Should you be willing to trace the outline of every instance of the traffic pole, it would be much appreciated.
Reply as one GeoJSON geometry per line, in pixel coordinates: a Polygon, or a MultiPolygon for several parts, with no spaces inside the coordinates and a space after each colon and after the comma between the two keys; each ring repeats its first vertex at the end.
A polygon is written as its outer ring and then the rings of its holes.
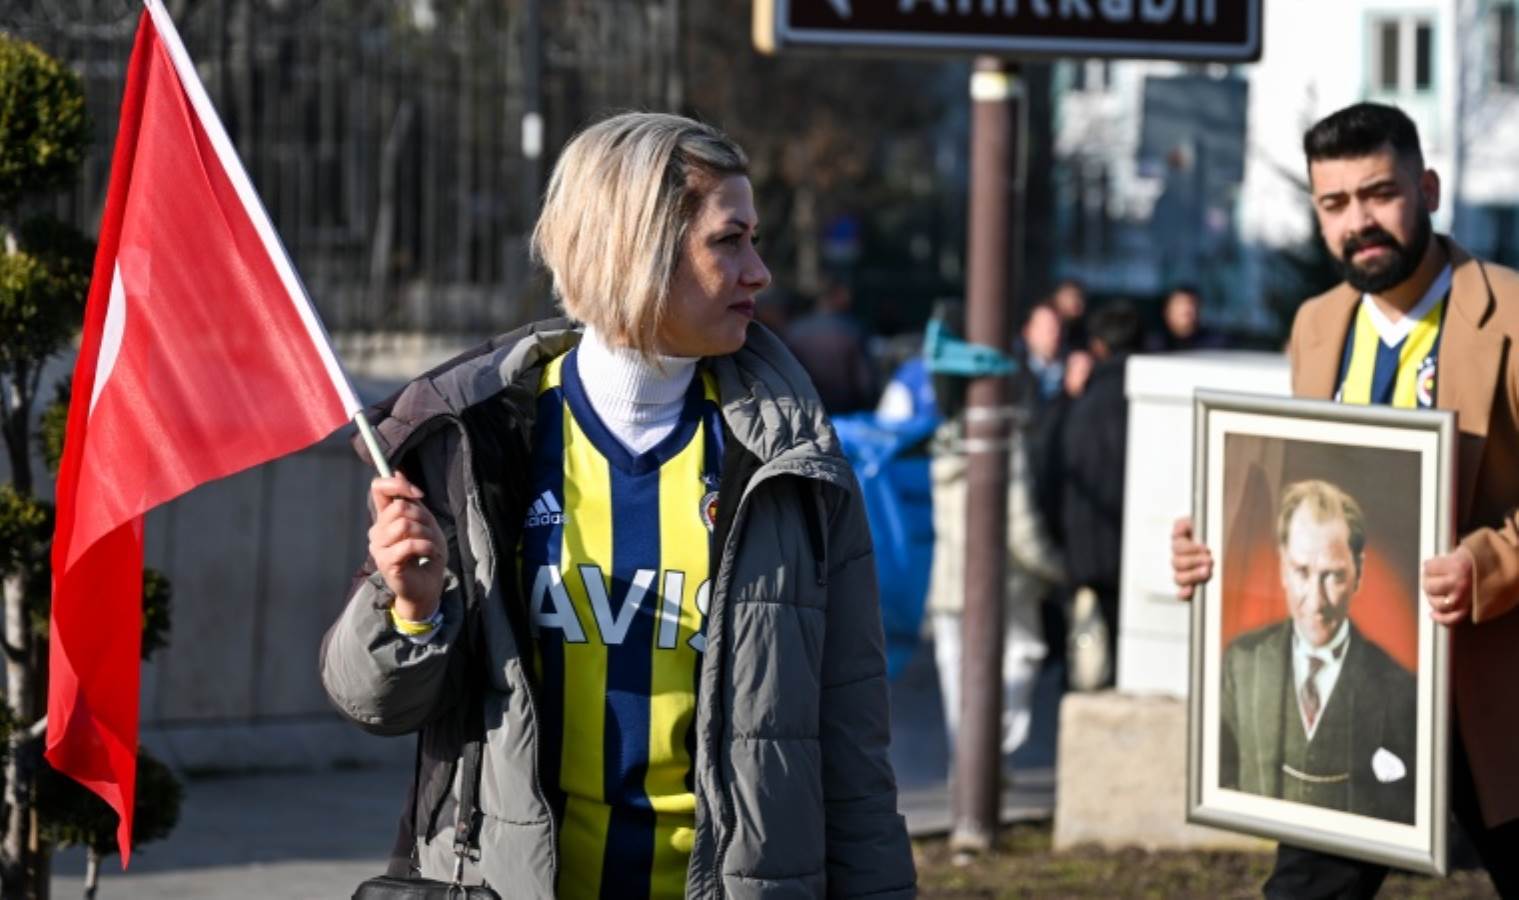
{"type": "MultiPolygon", "coordinates": [[[[962,624],[961,707],[954,751],[952,849],[958,854],[982,854],[994,845],[1000,810],[1003,628],[1010,440],[1013,424],[1011,385],[1005,374],[972,378],[967,386],[964,449],[967,459],[965,594],[962,624]]],[[[1010,353],[1012,315],[1010,286],[1014,261],[1011,246],[1021,108],[1016,70],[1000,58],[979,57],[970,81],[972,102],[966,338],[973,343],[1010,353]]]]}

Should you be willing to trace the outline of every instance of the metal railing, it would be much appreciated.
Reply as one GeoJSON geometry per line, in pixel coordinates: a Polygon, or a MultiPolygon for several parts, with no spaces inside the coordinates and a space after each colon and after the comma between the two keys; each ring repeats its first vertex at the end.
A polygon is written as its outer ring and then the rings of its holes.
{"type": "MultiPolygon", "coordinates": [[[[547,161],[523,155],[523,114],[543,110],[545,152],[551,155],[576,128],[607,109],[666,107],[679,104],[678,0],[165,0],[229,132],[328,327],[334,331],[415,331],[456,334],[487,334],[545,312],[547,301],[528,264],[526,238],[536,214],[547,161]]],[[[66,61],[83,77],[95,137],[77,188],[59,199],[57,212],[92,234],[99,225],[125,70],[141,5],[131,0],[0,0],[0,27],[66,61]]]]}

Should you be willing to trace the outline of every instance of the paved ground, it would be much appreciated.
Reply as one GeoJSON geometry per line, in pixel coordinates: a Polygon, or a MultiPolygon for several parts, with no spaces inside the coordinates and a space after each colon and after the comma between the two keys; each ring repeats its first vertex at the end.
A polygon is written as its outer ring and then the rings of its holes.
{"type": "MultiPolygon", "coordinates": [[[[122,874],[116,856],[105,860],[98,897],[104,900],[148,900],[152,898],[205,898],[209,900],[251,900],[255,898],[347,898],[361,879],[380,873],[394,830],[395,818],[408,774],[403,768],[199,779],[186,784],[186,801],[178,828],[164,841],[142,847],[134,857],[130,872],[122,874]]],[[[55,856],[53,896],[56,900],[82,896],[83,853],[75,849],[55,856]]]]}
{"type": "MultiPolygon", "coordinates": [[[[187,784],[181,824],[167,840],[141,848],[126,875],[115,858],[106,860],[98,896],[104,900],[252,900],[256,898],[345,898],[360,880],[381,872],[408,775],[404,768],[268,774],[198,779],[187,784]]],[[[901,807],[916,835],[945,830],[950,822],[945,777],[948,757],[930,652],[920,653],[893,686],[894,760],[902,790],[901,807]]],[[[1003,799],[1005,818],[1047,818],[1053,806],[1054,727],[1061,674],[1058,668],[1048,671],[1037,698],[1034,727],[1029,744],[1011,760],[1014,783],[1003,799]]],[[[55,856],[54,900],[82,896],[83,853],[74,849],[55,856]]]]}

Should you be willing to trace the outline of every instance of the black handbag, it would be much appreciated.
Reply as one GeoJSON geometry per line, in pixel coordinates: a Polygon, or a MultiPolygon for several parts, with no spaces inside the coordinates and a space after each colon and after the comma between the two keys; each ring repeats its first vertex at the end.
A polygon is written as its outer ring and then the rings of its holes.
{"type": "Polygon", "coordinates": [[[432,879],[380,876],[361,883],[353,896],[353,900],[500,900],[499,895],[490,888],[482,885],[465,885],[432,879]]]}
{"type": "MultiPolygon", "coordinates": [[[[501,900],[500,895],[487,885],[463,885],[464,866],[471,846],[476,838],[475,825],[479,820],[477,803],[483,742],[477,736],[467,743],[462,754],[461,794],[456,822],[454,848],[456,858],[452,880],[448,882],[405,874],[388,874],[362,881],[353,895],[353,900],[501,900]]],[[[412,828],[403,829],[402,841],[413,837],[412,828]]],[[[410,860],[406,860],[403,868],[409,868],[410,860]]],[[[399,868],[393,864],[392,872],[399,868]]]]}

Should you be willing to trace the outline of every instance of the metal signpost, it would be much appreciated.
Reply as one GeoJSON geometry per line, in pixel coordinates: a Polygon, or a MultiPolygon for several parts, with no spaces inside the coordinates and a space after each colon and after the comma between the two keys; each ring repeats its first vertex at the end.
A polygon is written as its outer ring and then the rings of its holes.
{"type": "MultiPolygon", "coordinates": [[[[979,55],[971,80],[972,120],[966,323],[969,343],[1009,354],[1015,313],[1010,288],[1016,278],[1007,251],[1009,234],[1017,234],[1023,160],[1023,107],[1016,72],[1003,58],[1078,57],[1154,58],[1197,61],[1250,62],[1261,56],[1262,0],[754,0],[753,37],[759,51],[812,50],[979,55]]],[[[1009,444],[1013,426],[1009,384],[1003,375],[970,378],[966,404],[967,504],[966,578],[962,644],[960,728],[953,750],[953,849],[977,853],[991,848],[1001,811],[1000,758],[1001,680],[1009,444]]]]}

